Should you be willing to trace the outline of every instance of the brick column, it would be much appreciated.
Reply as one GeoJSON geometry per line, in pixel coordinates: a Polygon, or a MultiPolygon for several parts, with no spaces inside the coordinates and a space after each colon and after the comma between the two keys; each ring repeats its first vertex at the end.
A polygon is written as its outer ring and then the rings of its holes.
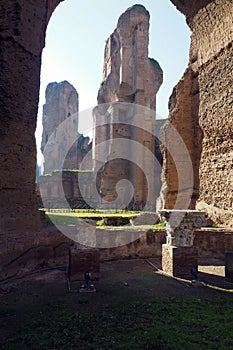
{"type": "Polygon", "coordinates": [[[167,232],[166,244],[162,245],[162,270],[172,276],[192,277],[190,272],[193,267],[197,269],[198,265],[198,259],[197,248],[193,246],[194,234],[194,230],[203,226],[205,226],[206,216],[204,212],[193,210],[163,210],[159,212],[165,219],[167,223],[166,233],[167,232]]]}

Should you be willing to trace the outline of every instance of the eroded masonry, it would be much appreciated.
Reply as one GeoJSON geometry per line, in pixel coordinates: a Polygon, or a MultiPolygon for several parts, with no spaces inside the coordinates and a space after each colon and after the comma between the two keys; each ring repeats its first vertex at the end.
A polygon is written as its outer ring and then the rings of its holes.
{"type": "MultiPolygon", "coordinates": [[[[93,156],[95,166],[98,166],[99,149],[97,144],[111,140],[102,151],[106,154],[100,159],[105,159],[105,163],[100,171],[100,177],[99,190],[103,199],[108,202],[113,202],[117,199],[116,185],[119,181],[125,179],[132,183],[134,190],[134,197],[127,200],[122,197],[123,203],[127,203],[128,208],[155,210],[156,196],[158,196],[158,185],[156,190],[156,185],[160,180],[160,171],[153,168],[152,163],[147,156],[147,150],[155,154],[156,139],[155,135],[156,121],[156,94],[163,80],[163,73],[158,63],[153,59],[148,57],[149,31],[149,13],[142,5],[135,5],[122,14],[118,21],[117,27],[106,43],[103,73],[103,79],[98,95],[98,106],[94,112],[95,140],[93,156]],[[128,103],[145,107],[146,109],[134,107],[134,111],[122,103],[128,103]],[[128,139],[132,142],[123,142],[128,139]],[[101,123],[98,122],[101,117],[101,123]],[[137,153],[137,159],[134,158],[137,153]]],[[[117,191],[125,194],[126,190],[123,183],[117,191]]],[[[118,199],[115,207],[121,207],[118,199]]]]}
{"type": "MultiPolygon", "coordinates": [[[[191,207],[207,211],[211,218],[224,226],[233,226],[233,110],[232,106],[233,96],[232,92],[233,76],[233,51],[232,47],[233,37],[233,4],[231,0],[194,1],[190,5],[188,1],[172,0],[178,9],[186,16],[188,24],[192,32],[189,65],[182,79],[174,89],[170,102],[170,122],[180,133],[188,149],[192,159],[195,179],[192,197],[191,207]]],[[[166,190],[165,208],[173,208],[176,199],[178,186],[174,162],[165,150],[164,157],[164,182],[166,190]]]]}
{"type": "MultiPolygon", "coordinates": [[[[85,193],[89,202],[100,208],[110,208],[156,210],[156,199],[159,195],[161,184],[161,158],[158,137],[161,121],[156,125],[156,94],[163,80],[163,73],[158,63],[153,59],[148,57],[149,31],[149,13],[142,5],[134,5],[120,16],[116,29],[106,42],[103,71],[103,78],[98,95],[98,105],[94,110],[93,158],[89,156],[89,164],[82,165],[82,170],[90,170],[94,168],[93,179],[89,171],[87,175],[87,183],[85,193]],[[134,195],[128,199],[126,198],[128,194],[127,183],[121,181],[126,179],[132,184],[134,195]],[[151,153],[158,156],[158,166],[153,168],[153,160],[147,155],[151,153]],[[96,177],[99,196],[92,194],[96,177]]],[[[44,174],[52,174],[52,177],[41,177],[40,184],[43,196],[50,207],[59,206],[59,198],[62,190],[55,171],[65,169],[70,171],[63,172],[63,186],[67,199],[71,200],[73,205],[85,206],[78,187],[78,175],[71,170],[81,169],[82,156],[91,151],[91,145],[88,138],[77,134],[77,141],[67,148],[68,139],[74,137],[73,133],[78,130],[78,118],[74,119],[74,125],[69,126],[69,116],[73,117],[77,110],[77,97],[72,86],[67,81],[59,84],[55,83],[49,84],[46,90],[46,101],[43,114],[43,135],[41,148],[45,158],[44,167],[44,174]]]]}

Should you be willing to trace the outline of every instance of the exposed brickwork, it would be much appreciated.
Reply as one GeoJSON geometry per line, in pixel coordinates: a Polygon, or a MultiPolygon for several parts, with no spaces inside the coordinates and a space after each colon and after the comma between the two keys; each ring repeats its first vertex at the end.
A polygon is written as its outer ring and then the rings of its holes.
{"type": "Polygon", "coordinates": [[[177,8],[180,11],[186,16],[188,23],[191,23],[192,20],[198,11],[206,6],[211,2],[213,2],[213,0],[195,0],[190,2],[189,0],[170,0],[177,8]]]}
{"type": "MultiPolygon", "coordinates": [[[[179,132],[186,144],[192,158],[195,178],[193,196],[190,201],[193,209],[198,198],[197,208],[208,212],[211,218],[224,226],[233,226],[232,196],[233,180],[233,140],[232,133],[233,117],[232,104],[233,100],[232,89],[233,82],[232,65],[233,50],[232,46],[233,38],[232,28],[233,24],[233,2],[228,0],[202,1],[184,1],[172,0],[179,10],[185,14],[192,32],[189,67],[184,76],[184,81],[179,82],[175,90],[175,96],[170,101],[170,120],[172,124],[179,132]],[[182,119],[186,117],[186,124],[182,124],[182,119]]],[[[174,165],[168,156],[165,162],[164,177],[167,181],[167,196],[165,204],[167,208],[172,208],[177,197],[177,178],[173,177],[174,165]]]]}
{"type": "Polygon", "coordinates": [[[182,78],[174,89],[169,101],[169,121],[162,128],[162,134],[164,139],[163,156],[163,170],[162,175],[163,181],[161,197],[165,209],[185,209],[183,208],[195,209],[196,201],[199,195],[199,168],[201,149],[201,143],[202,135],[198,120],[199,92],[199,86],[198,75],[191,68],[187,69],[182,78]],[[185,148],[181,142],[177,142],[177,136],[174,132],[174,127],[185,142],[185,148]],[[187,151],[191,160],[191,166],[189,165],[190,160],[187,156],[187,151]],[[179,188],[179,201],[177,197],[178,192],[179,188]],[[193,176],[193,181],[190,181],[191,176],[193,176]],[[171,149],[173,153],[171,154],[171,149]]]}
{"type": "Polygon", "coordinates": [[[195,231],[194,240],[194,244],[198,249],[198,256],[201,258],[211,258],[224,259],[224,253],[229,250],[233,250],[233,233],[232,229],[219,229],[203,228],[203,229],[195,231]]]}
{"type": "MultiPolygon", "coordinates": [[[[143,147],[155,154],[155,139],[154,134],[155,128],[156,94],[163,80],[163,74],[158,62],[148,57],[149,31],[149,12],[141,5],[134,5],[121,15],[118,21],[117,28],[106,42],[103,73],[103,80],[98,95],[99,108],[95,110],[95,145],[111,140],[111,141],[104,151],[106,163],[100,172],[100,178],[99,185],[101,194],[104,200],[109,202],[114,201],[117,197],[116,184],[122,179],[128,179],[134,187],[134,198],[128,207],[143,209],[146,203],[150,204],[147,209],[155,209],[156,193],[153,192],[155,187],[155,177],[160,178],[160,173],[155,173],[150,162],[148,162],[143,147]],[[112,104],[105,112],[102,103],[125,102],[144,106],[152,110],[151,116],[146,115],[144,110],[134,111],[132,116],[128,109],[124,110],[121,106],[112,104]],[[123,155],[120,156],[120,146],[112,145],[112,140],[121,138],[136,141],[134,147],[125,147],[123,155]],[[98,126],[99,118],[105,118],[103,126],[98,126]],[[142,128],[132,126],[138,126],[137,118],[141,120],[142,128]],[[135,166],[144,160],[143,167],[135,166]],[[136,143],[143,146],[136,149],[136,143]],[[137,154],[137,160],[134,159],[134,154],[137,154]],[[143,128],[150,131],[145,132],[143,128]]],[[[94,152],[95,167],[99,156],[94,152]]]]}
{"type": "Polygon", "coordinates": [[[16,241],[20,238],[16,236],[20,231],[29,230],[34,230],[40,226],[35,187],[36,157],[35,133],[39,93],[41,54],[44,43],[47,10],[46,5],[47,1],[43,0],[36,4],[32,1],[21,1],[12,0],[1,2],[0,21],[1,32],[0,37],[0,104],[1,116],[0,139],[0,158],[1,168],[0,181],[1,185],[0,196],[1,209],[0,220],[0,230],[5,238],[1,242],[0,251],[12,250],[13,246],[10,242],[13,234],[16,241]]]}

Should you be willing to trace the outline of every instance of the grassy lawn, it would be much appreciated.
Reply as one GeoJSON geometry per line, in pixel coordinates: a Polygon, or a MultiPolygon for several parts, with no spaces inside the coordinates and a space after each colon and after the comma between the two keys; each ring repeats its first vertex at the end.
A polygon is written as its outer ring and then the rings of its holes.
{"type": "Polygon", "coordinates": [[[170,278],[155,274],[148,266],[142,262],[135,267],[134,261],[124,262],[107,263],[107,270],[102,271],[100,282],[96,282],[97,288],[97,293],[89,294],[72,293],[67,291],[63,278],[59,278],[59,283],[36,283],[28,282],[8,295],[1,297],[0,312],[0,320],[2,328],[0,332],[0,350],[28,349],[37,350],[77,350],[143,350],[195,350],[199,349],[212,350],[229,350],[233,348],[233,306],[231,293],[221,292],[202,287],[198,288],[188,287],[170,278]]]}
{"type": "MultiPolygon", "coordinates": [[[[98,226],[104,229],[110,229],[115,226],[104,226],[101,220],[104,218],[120,217],[125,218],[131,218],[136,217],[141,213],[137,212],[131,212],[123,211],[116,213],[117,212],[101,211],[90,211],[86,210],[82,211],[78,210],[74,212],[46,212],[46,217],[48,222],[56,224],[61,225],[75,226],[77,224],[77,220],[87,219],[91,219],[96,220],[98,226]]],[[[128,229],[135,229],[133,228],[140,229],[162,229],[166,226],[164,222],[159,224],[152,225],[130,226],[132,225],[126,226],[121,226],[128,229]]]]}
{"type": "MultiPolygon", "coordinates": [[[[233,310],[232,301],[226,299],[210,300],[186,299],[163,299],[159,298],[146,302],[136,301],[116,307],[112,305],[104,305],[99,313],[91,312],[85,314],[81,312],[64,312],[59,304],[53,303],[48,306],[46,312],[32,318],[30,326],[20,333],[14,336],[2,345],[1,350],[25,349],[42,350],[48,349],[109,350],[127,350],[131,349],[138,350],[146,349],[150,350],[155,349],[167,350],[196,349],[227,350],[232,349],[233,341],[232,327],[233,321],[233,310]]],[[[89,301],[83,298],[84,303],[89,301]]]]}
{"type": "Polygon", "coordinates": [[[125,217],[127,218],[136,217],[141,213],[139,212],[121,211],[117,212],[115,211],[109,212],[111,211],[102,211],[80,210],[76,210],[73,212],[64,212],[66,211],[48,212],[47,210],[47,214],[51,215],[52,214],[64,216],[73,216],[79,218],[84,218],[101,217],[99,218],[106,217],[125,217]]]}
{"type": "Polygon", "coordinates": [[[77,223],[77,219],[95,219],[100,220],[105,217],[118,217],[129,218],[134,217],[138,215],[138,213],[116,213],[96,212],[90,212],[84,211],[86,212],[64,213],[46,213],[47,220],[50,221],[55,222],[61,225],[74,225],[77,223]]]}

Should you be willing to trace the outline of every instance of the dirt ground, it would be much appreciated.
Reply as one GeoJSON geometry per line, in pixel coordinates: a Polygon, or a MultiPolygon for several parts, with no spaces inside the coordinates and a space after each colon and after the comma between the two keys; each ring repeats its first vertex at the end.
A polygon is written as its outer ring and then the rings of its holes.
{"type": "Polygon", "coordinates": [[[208,262],[202,261],[199,267],[199,283],[193,285],[190,280],[177,279],[167,276],[156,270],[151,264],[159,268],[161,267],[159,261],[155,259],[149,259],[149,262],[143,259],[136,260],[123,260],[106,262],[101,264],[101,272],[100,279],[94,282],[97,292],[95,293],[78,293],[82,283],[81,281],[71,284],[71,291],[68,291],[66,278],[65,269],[57,269],[29,275],[23,279],[10,281],[0,285],[0,341],[11,334],[12,331],[16,332],[24,324],[30,322],[30,317],[35,314],[43,313],[46,306],[64,307],[68,310],[77,310],[85,313],[102,307],[102,305],[124,303],[130,302],[133,298],[139,300],[147,300],[151,298],[214,298],[228,295],[231,299],[233,296],[233,284],[226,281],[224,277],[224,265],[219,261],[208,262]]]}

